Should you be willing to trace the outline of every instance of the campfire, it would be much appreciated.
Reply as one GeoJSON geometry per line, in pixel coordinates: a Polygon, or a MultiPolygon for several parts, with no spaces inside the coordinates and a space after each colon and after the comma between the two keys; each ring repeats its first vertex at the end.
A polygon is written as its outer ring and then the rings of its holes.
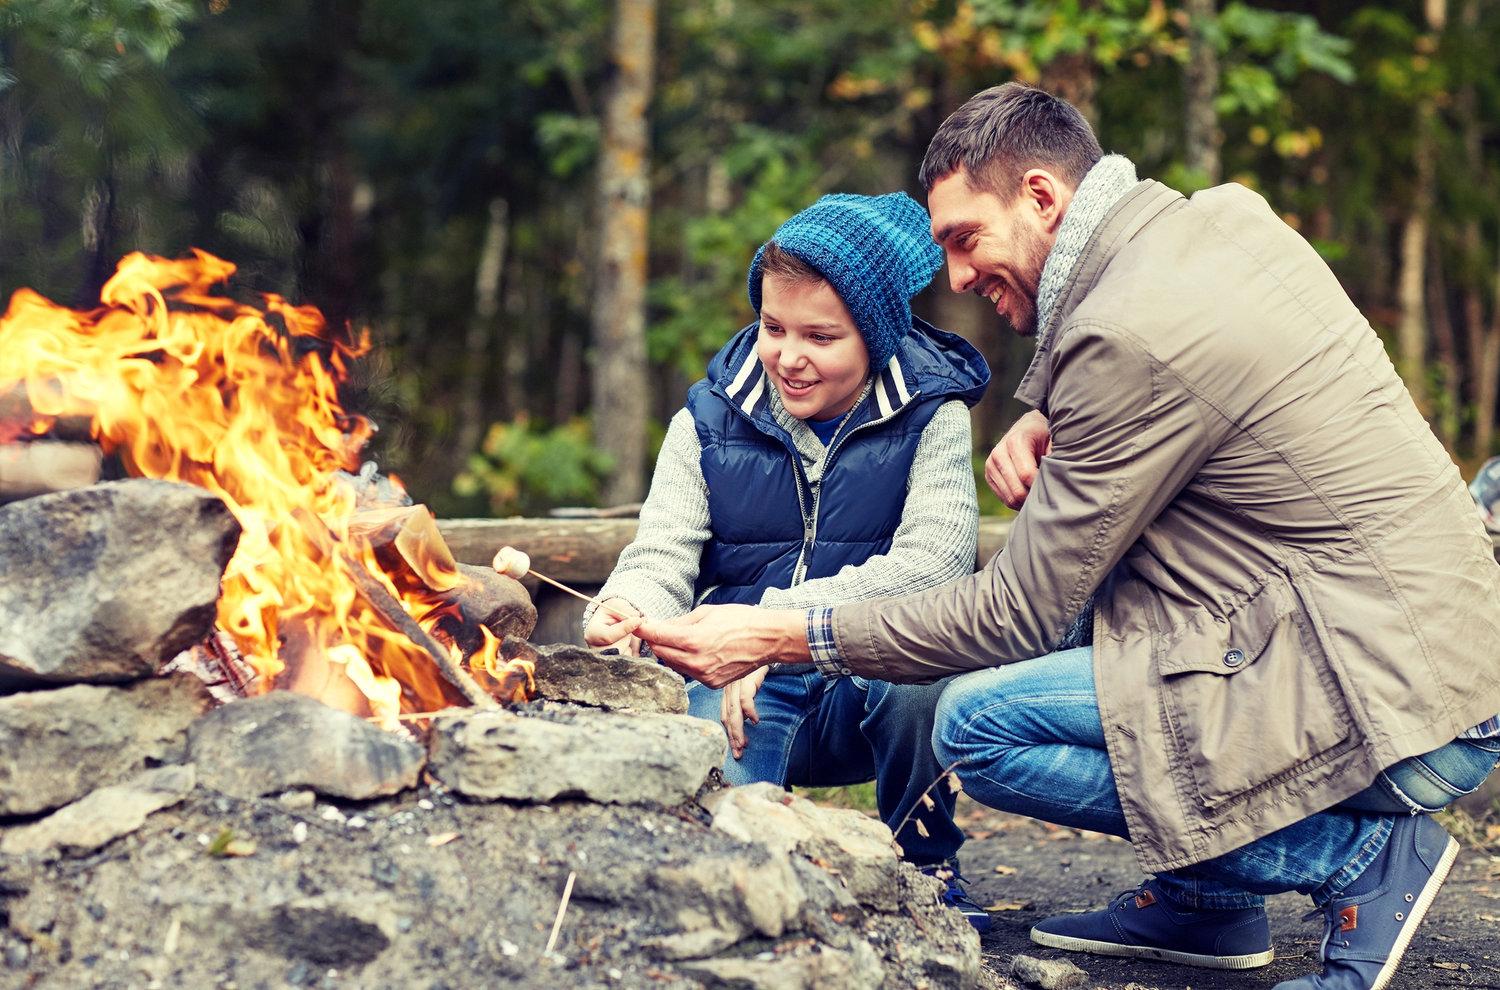
{"type": "Polygon", "coordinates": [[[85,312],[62,307],[25,288],[16,292],[0,322],[0,443],[45,436],[61,423],[86,418],[92,438],[132,476],[184,482],[206,489],[224,501],[242,528],[239,543],[223,577],[215,635],[174,662],[214,674],[211,680],[241,696],[288,688],[394,728],[407,718],[457,705],[493,707],[494,699],[524,701],[535,687],[525,644],[503,642],[506,631],[524,637],[534,619],[519,583],[454,561],[424,506],[412,506],[396,479],[376,486],[359,455],[375,429],[371,421],[343,409],[338,395],[350,364],[369,348],[367,335],[352,339],[326,323],[318,311],[270,294],[253,306],[225,294],[234,264],[196,250],[178,261],[130,253],[102,289],[100,307],[85,312]]]}

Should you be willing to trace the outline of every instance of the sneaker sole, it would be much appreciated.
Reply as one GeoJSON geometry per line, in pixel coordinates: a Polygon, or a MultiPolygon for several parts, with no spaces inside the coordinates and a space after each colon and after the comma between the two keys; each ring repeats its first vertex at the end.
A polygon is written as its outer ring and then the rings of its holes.
{"type": "Polygon", "coordinates": [[[1087,952],[1102,955],[1149,959],[1209,969],[1228,970],[1246,970],[1265,966],[1274,960],[1274,949],[1252,954],[1229,956],[1210,955],[1184,952],[1151,947],[1138,946],[1052,934],[1033,928],[1030,933],[1031,940],[1040,945],[1070,951],[1087,952]]]}
{"type": "Polygon", "coordinates": [[[1370,990],[1383,990],[1390,983],[1410,943],[1442,885],[1446,880],[1457,857],[1460,843],[1449,835],[1447,845],[1433,873],[1416,899],[1401,930],[1394,943],[1389,958],[1372,983],[1370,990]]]}

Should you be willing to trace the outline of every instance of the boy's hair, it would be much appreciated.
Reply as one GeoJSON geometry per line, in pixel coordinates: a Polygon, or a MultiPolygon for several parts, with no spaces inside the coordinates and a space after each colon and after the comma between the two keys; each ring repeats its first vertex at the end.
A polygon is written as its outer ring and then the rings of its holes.
{"type": "Polygon", "coordinates": [[[1034,87],[1012,82],[980,91],[947,118],[931,140],[919,171],[919,181],[928,193],[936,183],[963,168],[975,188],[990,192],[1009,202],[1018,194],[1021,175],[1033,168],[1046,168],[1076,188],[1104,154],[1088,122],[1071,104],[1034,87]]]}
{"type": "Polygon", "coordinates": [[[775,277],[789,284],[798,284],[827,281],[823,274],[800,258],[782,248],[773,240],[766,244],[760,260],[762,278],[775,277]]]}

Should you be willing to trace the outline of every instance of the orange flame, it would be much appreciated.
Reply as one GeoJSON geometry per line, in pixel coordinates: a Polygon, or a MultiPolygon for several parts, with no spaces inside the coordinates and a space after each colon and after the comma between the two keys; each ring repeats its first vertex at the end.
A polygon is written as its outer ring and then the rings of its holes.
{"type": "MultiPolygon", "coordinates": [[[[374,545],[351,527],[356,495],[335,473],[354,468],[373,425],[344,411],[336,394],[350,361],[369,349],[367,334],[350,343],[336,338],[316,309],[267,294],[262,310],[213,292],[235,272],[234,264],[195,249],[191,258],[169,260],[132,252],[102,289],[100,308],[85,312],[60,307],[28,289],[17,291],[0,322],[0,396],[20,384],[37,416],[17,429],[41,434],[60,416],[87,415],[102,447],[120,456],[129,474],[199,484],[224,500],[244,529],[237,550],[225,571],[217,625],[231,636],[258,674],[253,691],[286,686],[394,726],[400,712],[435,710],[464,700],[441,676],[426,653],[372,612],[346,571],[351,561],[364,566],[431,632],[447,607],[437,598],[402,588],[378,565],[374,545]]],[[[496,638],[484,629],[484,648],[469,659],[471,667],[493,678],[506,671],[496,638]]],[[[530,678],[505,678],[516,698],[525,698],[530,678]]]]}

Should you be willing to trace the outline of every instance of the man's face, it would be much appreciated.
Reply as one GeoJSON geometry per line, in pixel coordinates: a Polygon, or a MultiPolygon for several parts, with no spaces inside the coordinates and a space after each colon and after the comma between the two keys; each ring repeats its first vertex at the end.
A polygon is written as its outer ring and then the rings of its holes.
{"type": "Polygon", "coordinates": [[[768,275],[763,281],[760,331],[757,340],[757,354],[771,382],[775,385],[787,410],[798,419],[826,420],[842,415],[852,407],[869,373],[868,350],[841,298],[826,281],[792,281],[768,275]]]}
{"type": "Polygon", "coordinates": [[[1037,332],[1037,294],[1043,268],[1056,237],[1056,203],[1049,207],[1024,187],[1010,200],[971,185],[966,172],[962,169],[938,181],[927,195],[934,240],[945,250],[951,288],[957,293],[972,292],[989,300],[998,314],[1007,319],[1018,335],[1031,336],[1037,332]]]}

